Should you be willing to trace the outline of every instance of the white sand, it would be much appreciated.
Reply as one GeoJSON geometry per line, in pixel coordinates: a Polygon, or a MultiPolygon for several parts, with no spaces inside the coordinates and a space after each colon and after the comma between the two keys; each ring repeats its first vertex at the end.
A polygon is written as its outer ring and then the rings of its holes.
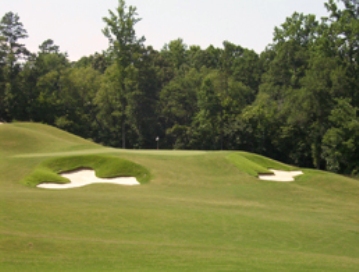
{"type": "Polygon", "coordinates": [[[302,171],[286,171],[270,169],[269,170],[274,173],[272,174],[262,174],[258,175],[258,178],[262,180],[272,181],[283,182],[291,182],[295,180],[294,177],[304,174],[303,173],[302,171]]]}
{"type": "Polygon", "coordinates": [[[123,185],[140,185],[140,184],[135,177],[128,177],[106,178],[100,178],[96,177],[94,170],[84,169],[61,174],[60,175],[64,177],[69,179],[72,183],[62,184],[48,183],[44,183],[37,185],[38,188],[55,189],[62,189],[75,188],[84,186],[95,183],[107,183],[123,185]]]}

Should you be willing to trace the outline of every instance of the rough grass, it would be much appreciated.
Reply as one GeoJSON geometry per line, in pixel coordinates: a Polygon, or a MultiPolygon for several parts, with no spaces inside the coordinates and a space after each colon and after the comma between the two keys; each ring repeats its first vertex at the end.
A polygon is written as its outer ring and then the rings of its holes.
{"type": "Polygon", "coordinates": [[[150,174],[147,169],[140,165],[127,160],[110,156],[92,155],[79,156],[63,157],[46,160],[34,169],[34,171],[23,179],[22,183],[34,187],[39,184],[45,182],[65,184],[63,183],[69,183],[69,180],[58,175],[60,173],[83,168],[90,168],[95,170],[96,176],[101,178],[122,177],[135,177],[141,183],[147,183],[150,179],[150,174]]]}
{"type": "MultiPolygon", "coordinates": [[[[142,186],[129,187],[107,184],[96,184],[69,190],[42,190],[23,185],[19,182],[40,165],[59,158],[58,152],[71,152],[65,156],[95,155],[93,149],[83,149],[82,143],[61,143],[67,150],[45,143],[49,148],[40,151],[48,156],[36,156],[36,150],[29,152],[30,147],[0,154],[0,271],[206,271],[356,271],[359,266],[359,182],[353,179],[320,171],[304,169],[305,174],[291,183],[278,183],[259,180],[230,161],[228,157],[242,156],[252,168],[254,163],[266,169],[274,164],[267,165],[267,159],[240,152],[202,152],[148,151],[114,150],[97,149],[101,154],[131,161],[143,166],[151,171],[152,181],[142,186]]],[[[39,130],[39,136],[43,141],[48,137],[39,130]]]]}

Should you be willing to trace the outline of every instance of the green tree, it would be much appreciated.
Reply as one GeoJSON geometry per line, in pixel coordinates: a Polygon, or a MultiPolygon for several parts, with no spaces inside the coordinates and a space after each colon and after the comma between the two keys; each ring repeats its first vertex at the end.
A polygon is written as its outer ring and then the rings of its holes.
{"type": "Polygon", "coordinates": [[[172,65],[174,69],[174,70],[178,71],[187,61],[187,46],[183,41],[183,40],[179,38],[180,39],[174,40],[169,42],[169,44],[166,44],[161,51],[161,54],[166,58],[167,58],[172,65]]]}
{"type": "Polygon", "coordinates": [[[89,67],[73,68],[69,68],[63,71],[61,78],[61,91],[58,96],[60,101],[61,109],[55,119],[55,125],[65,130],[86,138],[90,138],[96,141],[100,141],[100,137],[98,136],[103,130],[102,124],[97,118],[97,108],[94,102],[96,94],[100,87],[101,79],[101,74],[90,66],[89,67]]]}
{"type": "Polygon", "coordinates": [[[359,95],[358,91],[359,85],[359,81],[357,76],[359,72],[359,2],[356,0],[344,0],[336,1],[343,3],[341,10],[333,0],[329,0],[325,5],[330,14],[326,22],[330,22],[330,26],[325,36],[330,43],[328,43],[331,54],[340,59],[342,63],[341,65],[345,68],[345,80],[347,83],[346,94],[351,100],[353,105],[359,105],[359,95]]]}
{"type": "Polygon", "coordinates": [[[25,59],[29,54],[29,52],[24,45],[20,43],[20,40],[28,37],[27,33],[22,24],[18,15],[8,11],[2,18],[0,22],[0,67],[1,71],[0,94],[0,119],[9,119],[13,118],[13,114],[20,110],[24,102],[21,98],[21,91],[19,85],[18,79],[17,77],[21,70],[20,60],[25,59]]]}
{"type": "Polygon", "coordinates": [[[87,67],[91,66],[94,69],[98,71],[102,74],[103,74],[108,67],[110,64],[111,66],[111,60],[109,56],[108,52],[104,51],[101,53],[96,52],[95,54],[89,56],[85,56],[81,58],[77,61],[73,63],[73,67],[79,68],[83,67],[87,67]]]}
{"type": "Polygon", "coordinates": [[[40,52],[40,54],[58,53],[59,53],[59,46],[55,45],[53,40],[51,39],[47,39],[39,46],[40,52]]]}
{"type": "Polygon", "coordinates": [[[43,122],[54,125],[57,117],[63,115],[64,105],[67,103],[61,97],[61,93],[63,89],[63,81],[67,70],[70,66],[66,53],[61,53],[58,46],[55,45],[52,40],[45,40],[39,47],[39,51],[34,62],[33,71],[37,78],[35,87],[32,91],[36,93],[37,98],[35,103],[32,107],[32,113],[31,115],[33,120],[43,122]]]}
{"type": "Polygon", "coordinates": [[[254,103],[246,106],[237,118],[237,122],[235,124],[238,132],[236,136],[238,137],[237,141],[238,141],[237,149],[243,149],[252,152],[258,153],[278,159],[278,153],[273,142],[274,139],[278,136],[278,132],[281,125],[281,121],[279,118],[279,111],[275,100],[271,99],[267,93],[259,93],[254,103]]]}
{"type": "Polygon", "coordinates": [[[194,119],[194,124],[196,128],[198,141],[197,145],[199,145],[201,149],[210,149],[214,150],[223,148],[222,146],[218,146],[218,142],[221,145],[222,144],[221,139],[217,139],[218,136],[222,136],[222,107],[220,102],[218,90],[216,90],[214,81],[215,79],[211,78],[211,75],[207,75],[203,80],[201,87],[197,93],[197,102],[199,110],[194,119]]]}
{"type": "Polygon", "coordinates": [[[325,129],[325,113],[321,111],[320,100],[326,89],[325,74],[320,75],[324,79],[317,82],[318,68],[326,62],[315,61],[318,55],[315,50],[319,50],[318,42],[321,30],[320,25],[314,15],[306,15],[295,12],[292,16],[287,18],[281,26],[275,28],[273,42],[261,56],[262,68],[266,71],[262,76],[262,82],[259,88],[259,95],[267,94],[267,103],[263,107],[275,107],[275,113],[272,118],[279,124],[276,136],[270,136],[270,141],[263,141],[269,146],[264,146],[264,150],[272,150],[277,159],[293,163],[298,163],[305,166],[320,165],[320,143],[325,129]],[[314,151],[311,156],[310,150],[314,151]],[[311,161],[310,165],[306,161],[311,161]]]}
{"type": "Polygon", "coordinates": [[[121,78],[119,75],[118,66],[114,64],[107,68],[102,78],[100,87],[96,94],[95,100],[94,101],[98,109],[97,117],[102,127],[101,131],[99,131],[99,136],[104,144],[118,147],[120,143],[117,136],[121,134],[121,129],[124,124],[120,121],[127,120],[121,116],[124,114],[124,110],[122,108],[122,102],[124,93],[118,90],[122,87],[121,86],[122,82],[120,82],[121,78]]]}
{"type": "Polygon", "coordinates": [[[140,65],[137,65],[136,69],[133,68],[132,74],[129,78],[133,79],[127,83],[132,89],[128,97],[128,104],[127,113],[129,117],[128,124],[130,127],[130,131],[132,134],[129,141],[133,148],[154,148],[154,140],[159,134],[159,127],[157,114],[159,95],[163,83],[162,80],[163,71],[157,64],[159,53],[151,47],[147,47],[142,50],[140,65]]]}
{"type": "Polygon", "coordinates": [[[330,171],[351,174],[357,174],[359,169],[357,163],[358,157],[358,148],[357,143],[359,139],[359,121],[357,114],[358,109],[352,106],[349,99],[336,99],[336,105],[330,113],[329,120],[331,123],[331,128],[327,130],[323,138],[322,145],[322,157],[326,163],[326,169],[330,171]]]}
{"type": "Polygon", "coordinates": [[[117,66],[117,70],[119,81],[116,92],[122,93],[119,95],[121,108],[121,124],[122,146],[124,149],[126,146],[126,121],[127,117],[126,110],[128,103],[128,95],[131,90],[127,88],[126,81],[128,73],[132,73],[133,69],[131,67],[136,65],[136,62],[139,61],[140,54],[140,50],[145,39],[142,37],[138,39],[136,35],[134,27],[140,20],[137,16],[136,7],[131,6],[127,7],[124,0],[119,0],[117,8],[115,12],[109,10],[110,17],[104,17],[103,20],[106,24],[106,26],[103,30],[103,34],[108,38],[112,55],[117,66]]]}
{"type": "Polygon", "coordinates": [[[165,130],[168,139],[168,146],[171,148],[189,148],[189,143],[191,139],[191,125],[194,117],[197,111],[197,93],[201,85],[204,72],[200,72],[193,68],[184,74],[177,74],[176,77],[163,87],[159,96],[159,117],[163,130],[165,130]]]}

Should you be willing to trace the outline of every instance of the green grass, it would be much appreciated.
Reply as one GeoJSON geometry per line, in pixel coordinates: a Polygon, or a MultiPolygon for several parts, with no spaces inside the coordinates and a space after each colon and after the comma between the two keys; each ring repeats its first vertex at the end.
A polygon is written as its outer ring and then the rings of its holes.
{"type": "Polygon", "coordinates": [[[259,174],[272,173],[268,169],[284,170],[287,171],[295,170],[296,168],[262,156],[256,154],[244,152],[237,152],[235,153],[230,153],[227,157],[228,160],[236,166],[237,166],[239,170],[252,176],[256,178],[259,174]]]}
{"type": "Polygon", "coordinates": [[[34,169],[34,171],[23,179],[22,183],[34,187],[39,184],[45,182],[65,184],[70,182],[69,180],[58,175],[60,173],[83,168],[89,168],[95,170],[96,176],[101,178],[122,177],[135,177],[141,183],[145,183],[149,181],[151,177],[149,172],[147,169],[140,165],[127,160],[111,156],[95,155],[83,155],[81,156],[77,156],[63,157],[46,160],[34,169]]]}
{"type": "Polygon", "coordinates": [[[0,128],[0,139],[16,139],[14,150],[0,140],[0,244],[0,271],[356,271],[359,266],[359,181],[330,173],[308,169],[292,183],[278,183],[257,180],[255,170],[266,170],[270,167],[288,170],[293,168],[257,155],[241,152],[209,152],[143,151],[106,149],[44,125],[18,123],[13,125],[7,124],[0,128]],[[27,186],[20,182],[41,166],[52,167],[51,174],[61,170],[72,155],[75,162],[85,157],[122,159],[142,166],[151,172],[151,181],[140,186],[130,187],[108,184],[96,184],[69,190],[45,190],[27,186]],[[12,130],[18,130],[23,136],[7,135],[12,130]],[[36,132],[35,140],[23,139],[28,135],[24,130],[31,135],[36,132]],[[40,148],[25,146],[34,142],[40,148]],[[41,139],[43,147],[36,140],[41,139]]]}
{"type": "Polygon", "coordinates": [[[60,151],[72,151],[77,150],[101,148],[100,146],[76,136],[46,125],[34,123],[15,123],[11,124],[0,125],[0,156],[6,156],[18,154],[37,153],[45,152],[46,153],[60,151]]]}

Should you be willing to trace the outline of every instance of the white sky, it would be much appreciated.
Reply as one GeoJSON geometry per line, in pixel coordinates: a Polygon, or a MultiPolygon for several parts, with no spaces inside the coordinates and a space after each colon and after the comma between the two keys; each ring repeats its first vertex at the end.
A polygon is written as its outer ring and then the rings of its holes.
{"type": "MultiPolygon", "coordinates": [[[[199,45],[205,50],[210,44],[220,48],[224,39],[260,53],[272,41],[274,26],[280,26],[294,11],[315,14],[319,18],[328,14],[324,6],[325,0],[190,0],[127,0],[125,4],[135,6],[141,20],[135,27],[138,36],[146,36],[146,45],[151,45],[159,51],[166,43],[181,37],[187,45],[199,45]]],[[[108,16],[108,9],[115,10],[118,4],[118,0],[0,0],[0,17],[10,11],[18,14],[29,36],[24,42],[31,52],[37,52],[40,44],[47,39],[52,39],[62,52],[67,52],[71,60],[77,60],[83,56],[88,56],[96,52],[100,52],[108,47],[108,42],[101,32],[105,25],[101,18],[108,16]]]]}

